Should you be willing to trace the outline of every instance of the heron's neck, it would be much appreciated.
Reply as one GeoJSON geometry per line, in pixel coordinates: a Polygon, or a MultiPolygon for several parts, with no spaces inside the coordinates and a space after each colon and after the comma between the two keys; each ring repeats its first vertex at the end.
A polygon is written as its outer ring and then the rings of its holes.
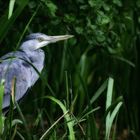
{"type": "Polygon", "coordinates": [[[45,56],[44,51],[41,49],[37,49],[39,50],[30,51],[22,50],[24,51],[31,62],[39,71],[40,73],[43,68],[45,56]]]}

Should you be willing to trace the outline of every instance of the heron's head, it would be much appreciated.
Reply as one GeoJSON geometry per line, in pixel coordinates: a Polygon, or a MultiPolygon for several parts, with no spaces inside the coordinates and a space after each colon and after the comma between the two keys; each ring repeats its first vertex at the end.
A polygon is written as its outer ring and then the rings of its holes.
{"type": "Polygon", "coordinates": [[[65,40],[74,36],[70,35],[64,35],[54,36],[50,36],[40,33],[33,33],[29,35],[25,38],[25,39],[20,48],[20,49],[24,50],[33,51],[41,48],[51,43],[54,43],[58,41],[65,40]]]}

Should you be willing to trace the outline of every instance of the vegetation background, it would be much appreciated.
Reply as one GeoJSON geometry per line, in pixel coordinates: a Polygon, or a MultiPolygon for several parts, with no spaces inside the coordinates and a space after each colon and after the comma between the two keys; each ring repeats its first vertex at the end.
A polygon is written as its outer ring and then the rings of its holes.
{"type": "MultiPolygon", "coordinates": [[[[139,108],[140,104],[140,90],[139,86],[140,80],[140,20],[140,0],[111,0],[69,0],[65,1],[61,0],[10,0],[8,1],[0,1],[0,56],[11,51],[17,50],[24,36],[33,32],[41,32],[50,35],[72,34],[75,37],[67,41],[49,45],[43,48],[45,52],[46,56],[45,66],[40,78],[33,88],[29,92],[27,96],[23,99],[15,111],[10,111],[6,117],[4,123],[4,129],[0,130],[1,136],[3,140],[25,140],[29,139],[38,140],[49,139],[51,140],[68,139],[72,140],[77,139],[100,140],[98,139],[125,140],[140,140],[140,112],[139,108]]],[[[0,127],[3,127],[0,118],[0,127]]]]}

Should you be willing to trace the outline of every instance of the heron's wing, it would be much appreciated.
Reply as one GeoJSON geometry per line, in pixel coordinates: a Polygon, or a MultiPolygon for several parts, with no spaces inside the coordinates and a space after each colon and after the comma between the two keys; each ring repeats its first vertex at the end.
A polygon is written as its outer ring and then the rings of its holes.
{"type": "Polygon", "coordinates": [[[22,98],[28,89],[31,85],[30,83],[31,67],[23,64],[26,63],[22,60],[18,59],[14,59],[12,60],[5,60],[1,63],[0,64],[0,82],[3,78],[5,81],[5,85],[4,83],[5,88],[3,100],[3,109],[9,106],[10,104],[10,97],[12,85],[12,82],[14,78],[16,79],[15,82],[16,80],[15,87],[16,87],[15,92],[15,97],[16,101],[17,101],[22,98]]]}

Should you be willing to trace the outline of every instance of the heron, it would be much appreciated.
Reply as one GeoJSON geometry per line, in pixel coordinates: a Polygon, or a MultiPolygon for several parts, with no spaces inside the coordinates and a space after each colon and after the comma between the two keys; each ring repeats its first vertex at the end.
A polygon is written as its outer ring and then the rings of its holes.
{"type": "Polygon", "coordinates": [[[4,94],[3,98],[2,109],[8,108],[10,105],[10,101],[12,89],[12,81],[15,77],[16,81],[15,88],[15,99],[17,102],[26,94],[27,90],[31,88],[39,78],[38,71],[40,74],[44,66],[45,56],[45,54],[43,50],[42,51],[42,47],[46,46],[51,43],[55,43],[55,42],[68,39],[74,36],[72,35],[68,35],[48,36],[48,35],[41,33],[33,33],[29,35],[28,35],[22,43],[17,51],[10,52],[6,54],[0,58],[1,62],[0,63],[0,83],[3,79],[4,81],[4,94]]]}

